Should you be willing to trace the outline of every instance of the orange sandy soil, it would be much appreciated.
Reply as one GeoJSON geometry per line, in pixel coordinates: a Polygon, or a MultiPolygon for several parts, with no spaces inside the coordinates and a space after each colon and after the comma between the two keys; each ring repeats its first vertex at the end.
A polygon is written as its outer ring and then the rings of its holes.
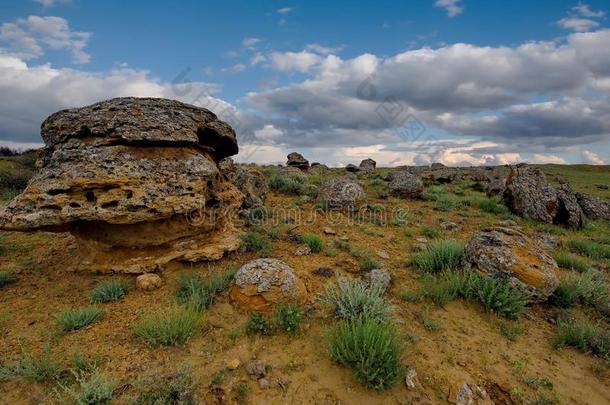
{"type": "MultiPolygon", "coordinates": [[[[258,404],[444,404],[451,385],[464,382],[485,387],[497,404],[528,403],[542,394],[554,397],[562,404],[610,404],[610,368],[603,360],[570,349],[554,350],[550,345],[554,334],[553,309],[543,305],[534,306],[519,322],[526,330],[514,343],[499,333],[499,323],[507,321],[485,312],[480,306],[457,300],[442,310],[427,302],[409,303],[398,298],[402,291],[418,288],[418,272],[405,265],[424,224],[438,228],[439,218],[446,217],[463,227],[457,232],[442,231],[442,237],[465,241],[478,229],[497,223],[502,219],[473,207],[444,212],[432,210],[432,202],[372,199],[368,202],[409,208],[409,222],[402,226],[363,224],[329,224],[325,213],[319,213],[313,222],[299,225],[293,232],[319,234],[327,245],[346,234],[352,246],[367,251],[392,274],[393,282],[387,296],[394,307],[394,324],[404,343],[404,365],[416,367],[419,383],[417,390],[408,390],[403,381],[386,391],[378,392],[364,388],[353,377],[350,370],[336,365],[330,361],[325,348],[324,331],[333,321],[315,297],[333,280],[312,275],[312,270],[322,266],[330,267],[340,274],[358,275],[358,260],[337,248],[333,257],[320,253],[302,257],[293,255],[297,245],[287,237],[285,230],[296,225],[286,225],[280,239],[273,243],[272,256],[287,262],[305,283],[310,299],[301,330],[297,335],[280,334],[269,337],[247,336],[243,331],[248,315],[232,306],[225,292],[219,296],[212,307],[204,313],[204,330],[184,346],[150,349],[134,335],[132,328],[145,314],[173,305],[179,272],[205,273],[232,265],[240,265],[256,257],[253,253],[235,253],[214,264],[174,264],[162,274],[164,287],[152,292],[137,291],[132,278],[129,294],[116,302],[101,305],[104,311],[102,318],[83,330],[69,333],[59,333],[54,326],[54,316],[62,310],[89,305],[89,295],[96,284],[101,280],[128,276],[81,274],[67,271],[77,253],[69,234],[37,234],[3,233],[6,250],[0,259],[1,268],[16,271],[19,280],[0,289],[0,365],[12,364],[20,358],[21,348],[38,353],[47,341],[55,357],[67,368],[76,352],[84,357],[101,356],[103,361],[101,368],[118,383],[112,403],[123,403],[128,395],[136,393],[132,385],[144,373],[163,374],[173,373],[186,364],[191,367],[199,403],[218,403],[221,396],[227,404],[237,402],[236,387],[243,381],[250,387],[246,403],[258,404]],[[209,389],[212,376],[235,358],[243,364],[254,357],[271,366],[271,389],[261,390],[242,368],[227,372],[220,391],[209,389]],[[529,378],[548,378],[553,387],[538,387],[524,383],[529,378]],[[422,324],[425,319],[438,321],[439,330],[429,332],[422,324]],[[374,254],[380,250],[388,252],[391,258],[385,261],[374,254]],[[322,229],[331,226],[338,235],[324,235],[322,229]],[[289,383],[283,390],[275,383],[278,377],[289,383]],[[404,236],[405,227],[413,230],[413,236],[404,236]]],[[[37,404],[55,400],[54,384],[17,379],[0,383],[0,404],[37,404]]],[[[266,206],[300,212],[292,203],[297,198],[272,194],[266,206]]],[[[305,216],[313,207],[308,202],[299,209],[305,216]]],[[[524,227],[532,232],[531,224],[523,222],[524,227]]]]}

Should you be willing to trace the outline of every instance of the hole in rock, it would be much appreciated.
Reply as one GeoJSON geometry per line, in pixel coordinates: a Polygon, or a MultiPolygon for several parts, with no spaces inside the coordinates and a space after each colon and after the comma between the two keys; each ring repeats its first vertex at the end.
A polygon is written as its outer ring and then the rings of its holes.
{"type": "Polygon", "coordinates": [[[109,202],[108,202],[101,205],[101,208],[110,208],[117,207],[118,205],[118,201],[114,200],[109,202]]]}
{"type": "Polygon", "coordinates": [[[131,199],[133,196],[133,192],[131,190],[127,190],[127,194],[126,197],[127,199],[131,199]]]}
{"type": "Polygon", "coordinates": [[[93,191],[89,191],[85,193],[86,199],[89,203],[94,203],[96,201],[95,194],[94,195],[93,191]]]}
{"type": "Polygon", "coordinates": [[[81,205],[75,202],[71,202],[70,204],[69,202],[69,206],[73,208],[80,208],[81,206],[81,205]]]}

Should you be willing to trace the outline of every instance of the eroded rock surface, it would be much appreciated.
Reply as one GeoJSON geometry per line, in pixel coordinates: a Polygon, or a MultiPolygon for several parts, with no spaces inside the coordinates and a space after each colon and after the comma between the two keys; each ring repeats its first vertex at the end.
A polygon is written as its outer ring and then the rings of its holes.
{"type": "Polygon", "coordinates": [[[471,269],[505,281],[521,289],[528,294],[531,302],[541,302],[546,301],[559,285],[557,274],[558,266],[554,259],[545,252],[544,248],[529,237],[517,230],[509,228],[495,228],[476,233],[468,243],[465,249],[465,263],[471,269]]]}
{"type": "Polygon", "coordinates": [[[576,193],[576,196],[578,203],[587,217],[593,220],[603,219],[610,221],[610,202],[609,202],[598,197],[593,196],[582,193],[576,193]]]}
{"type": "Polygon", "coordinates": [[[320,187],[318,193],[318,198],[326,202],[329,208],[353,211],[357,209],[359,204],[364,200],[365,196],[363,188],[357,181],[346,178],[336,178],[325,181],[320,187]]]}
{"type": "Polygon", "coordinates": [[[143,273],[161,270],[170,260],[216,260],[239,245],[232,223],[244,196],[219,171],[216,161],[238,151],[234,131],[209,110],[170,100],[146,98],[117,98],[82,108],[61,111],[50,116],[42,125],[42,135],[46,145],[38,162],[39,170],[22,194],[7,206],[0,219],[0,227],[4,230],[70,232],[76,237],[80,256],[77,268],[104,271],[143,273]]]}
{"type": "Polygon", "coordinates": [[[290,167],[295,167],[301,170],[305,171],[309,169],[309,163],[307,159],[306,159],[300,154],[296,152],[291,152],[287,157],[287,166],[290,167]]]}
{"type": "Polygon", "coordinates": [[[388,186],[390,195],[397,197],[418,199],[422,197],[424,190],[424,185],[420,177],[415,174],[410,173],[406,171],[397,171],[392,174],[390,182],[388,186]]]}

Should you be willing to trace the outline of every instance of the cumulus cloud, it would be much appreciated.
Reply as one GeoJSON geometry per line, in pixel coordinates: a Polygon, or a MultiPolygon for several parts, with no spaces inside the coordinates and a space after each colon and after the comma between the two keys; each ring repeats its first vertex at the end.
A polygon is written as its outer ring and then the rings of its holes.
{"type": "Polygon", "coordinates": [[[463,6],[460,4],[462,0],[437,0],[434,7],[446,9],[447,16],[451,18],[457,16],[463,12],[463,6]]]}
{"type": "Polygon", "coordinates": [[[84,64],[90,62],[90,55],[83,51],[92,33],[71,31],[68,22],[63,18],[51,16],[30,16],[24,19],[18,19],[14,22],[3,23],[0,27],[0,41],[9,47],[4,51],[25,60],[38,58],[44,54],[44,49],[67,50],[72,53],[72,61],[77,64],[84,64]]]}
{"type": "Polygon", "coordinates": [[[585,32],[590,31],[600,26],[599,22],[595,20],[603,17],[605,13],[602,11],[594,11],[590,9],[589,5],[580,3],[576,6],[572,7],[567,17],[560,19],[557,23],[560,27],[578,32],[585,32]]]}
{"type": "Polygon", "coordinates": [[[578,4],[578,5],[572,8],[573,11],[585,17],[589,17],[600,18],[604,16],[605,14],[603,11],[599,10],[600,11],[595,11],[591,10],[589,5],[581,3],[578,4]]]}
{"type": "Polygon", "coordinates": [[[599,155],[588,150],[583,150],[582,153],[583,162],[586,163],[596,165],[603,165],[607,163],[599,156],[599,155]]]}
{"type": "Polygon", "coordinates": [[[290,71],[307,72],[320,63],[321,59],[320,55],[305,51],[299,52],[272,52],[270,55],[271,66],[275,69],[281,71],[290,71]]]}

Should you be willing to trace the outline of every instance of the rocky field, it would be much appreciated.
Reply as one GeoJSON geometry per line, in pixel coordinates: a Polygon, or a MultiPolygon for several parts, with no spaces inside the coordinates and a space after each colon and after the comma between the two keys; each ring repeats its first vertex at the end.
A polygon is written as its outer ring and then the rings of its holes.
{"type": "MultiPolygon", "coordinates": [[[[139,139],[137,122],[105,127],[104,105],[82,114],[77,109],[44,122],[42,131],[47,145],[35,171],[26,155],[0,159],[3,206],[0,265],[0,404],[76,403],[81,404],[446,404],[610,404],[610,168],[601,166],[513,166],[482,168],[417,167],[377,168],[370,158],[345,168],[330,168],[293,153],[283,166],[236,165],[226,157],[236,152],[234,133],[210,115],[184,118],[175,138],[160,138],[162,119],[139,139]],[[97,126],[77,121],[98,114],[97,126]],[[64,119],[79,123],[72,131],[64,119]]],[[[187,115],[190,110],[174,105],[165,107],[187,115]]],[[[139,103],[128,99],[114,103],[139,103]]]]}

